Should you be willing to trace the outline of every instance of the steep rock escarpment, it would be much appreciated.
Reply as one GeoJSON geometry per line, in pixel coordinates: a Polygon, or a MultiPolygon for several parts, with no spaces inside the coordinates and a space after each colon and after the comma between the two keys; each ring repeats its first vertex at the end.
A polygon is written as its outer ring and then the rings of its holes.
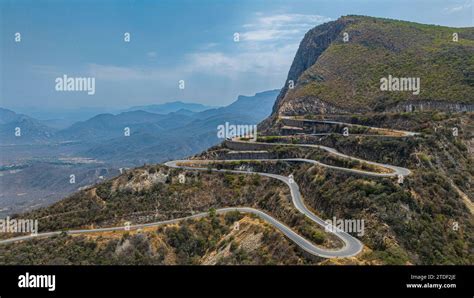
{"type": "Polygon", "coordinates": [[[454,28],[420,24],[409,22],[359,16],[345,16],[337,20],[315,27],[306,34],[300,45],[293,62],[286,81],[274,105],[272,116],[261,124],[261,129],[268,129],[279,115],[327,114],[404,111],[411,107],[415,110],[437,110],[454,112],[473,111],[474,104],[474,28],[454,28]],[[390,77],[420,79],[418,93],[414,81],[409,90],[391,91],[381,90],[381,79],[390,77]],[[453,41],[453,34],[457,34],[459,40],[453,41]],[[290,88],[290,81],[294,81],[294,88],[290,88]]]}

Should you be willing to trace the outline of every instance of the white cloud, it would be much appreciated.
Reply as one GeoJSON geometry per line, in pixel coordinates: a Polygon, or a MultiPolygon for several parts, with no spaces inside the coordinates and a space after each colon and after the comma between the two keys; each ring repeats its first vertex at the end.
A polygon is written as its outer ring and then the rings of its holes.
{"type": "Polygon", "coordinates": [[[32,65],[30,69],[32,71],[35,73],[50,75],[61,75],[61,72],[59,68],[55,66],[49,65],[32,65]]]}
{"type": "Polygon", "coordinates": [[[459,12],[464,10],[468,10],[472,8],[472,0],[468,0],[462,4],[459,4],[455,6],[446,7],[444,10],[446,13],[450,14],[459,12]]]}
{"type": "Polygon", "coordinates": [[[280,30],[272,29],[264,30],[266,29],[262,29],[260,30],[256,30],[245,32],[241,34],[243,40],[246,41],[259,41],[278,40],[292,38],[301,31],[295,29],[291,30],[280,30]]]}
{"type": "Polygon", "coordinates": [[[165,72],[158,69],[149,69],[136,67],[132,67],[112,65],[106,65],[93,63],[89,63],[82,67],[62,67],[50,65],[33,65],[31,68],[32,71],[39,74],[44,75],[62,76],[64,74],[71,76],[88,76],[103,80],[112,81],[122,81],[145,80],[150,80],[163,79],[168,77],[165,72]]]}
{"type": "Polygon", "coordinates": [[[201,46],[200,48],[203,50],[208,50],[216,47],[220,44],[214,42],[210,42],[208,43],[207,43],[201,46]]]}
{"type": "MultiPolygon", "coordinates": [[[[210,42],[200,47],[198,51],[184,55],[182,63],[171,67],[153,69],[107,65],[88,64],[88,74],[104,80],[119,81],[144,80],[164,80],[173,81],[202,74],[223,77],[238,81],[252,76],[256,80],[269,78],[283,82],[290,67],[300,41],[308,30],[319,24],[329,21],[330,18],[318,15],[286,14],[265,15],[258,12],[254,21],[243,25],[244,30],[241,34],[241,39],[232,51],[223,51],[219,49],[219,44],[210,42]]],[[[148,52],[147,57],[156,57],[156,52],[148,52]]]]}
{"type": "Polygon", "coordinates": [[[251,73],[263,76],[272,76],[286,74],[291,64],[293,57],[296,52],[298,44],[293,43],[278,48],[256,51],[243,51],[236,54],[228,54],[221,52],[204,52],[191,54],[187,56],[188,63],[186,69],[186,73],[199,73],[214,74],[234,78],[242,75],[251,73]]]}
{"type": "Polygon", "coordinates": [[[256,13],[253,21],[243,25],[240,42],[236,46],[237,50],[230,53],[218,51],[203,51],[191,54],[187,56],[187,72],[201,72],[234,78],[251,73],[260,76],[278,77],[284,80],[300,42],[306,32],[310,29],[320,24],[331,20],[330,18],[318,15],[290,14],[275,14],[271,15],[260,13],[256,13]]]}
{"type": "Polygon", "coordinates": [[[153,51],[149,51],[151,52],[147,52],[147,57],[153,59],[157,57],[157,52],[153,51]]]}
{"type": "Polygon", "coordinates": [[[133,67],[118,66],[112,65],[104,65],[91,63],[87,65],[87,71],[88,75],[94,77],[98,79],[112,81],[120,81],[143,80],[150,80],[163,79],[167,77],[165,73],[159,70],[155,69],[149,69],[133,67]]]}
{"type": "Polygon", "coordinates": [[[184,57],[184,62],[171,68],[153,68],[153,69],[124,66],[93,64],[95,63],[87,64],[87,75],[94,77],[101,80],[112,81],[136,81],[161,80],[174,81],[201,74],[218,76],[233,79],[237,79],[242,76],[253,74],[259,76],[279,77],[284,78],[290,66],[298,46],[297,42],[276,48],[254,51],[244,50],[236,54],[225,53],[221,51],[205,51],[189,54],[184,57]]]}
{"type": "Polygon", "coordinates": [[[284,14],[264,15],[261,13],[257,13],[257,18],[254,22],[243,25],[243,27],[247,30],[241,33],[242,40],[253,41],[264,41],[290,39],[299,37],[311,28],[322,23],[330,21],[331,18],[319,15],[291,14],[284,14]]]}
{"type": "Polygon", "coordinates": [[[267,16],[263,16],[262,14],[259,14],[259,17],[256,22],[244,25],[244,27],[252,27],[259,26],[270,27],[293,26],[315,26],[322,23],[327,22],[331,20],[331,18],[319,15],[292,14],[279,14],[267,16]]]}

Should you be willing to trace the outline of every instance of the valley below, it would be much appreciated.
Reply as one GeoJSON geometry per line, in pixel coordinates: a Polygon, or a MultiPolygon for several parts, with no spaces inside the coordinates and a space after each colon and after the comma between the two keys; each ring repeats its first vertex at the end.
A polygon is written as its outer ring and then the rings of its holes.
{"type": "Polygon", "coordinates": [[[0,135],[4,136],[0,149],[0,216],[5,216],[47,206],[78,190],[116,176],[126,169],[147,164],[159,163],[172,159],[182,158],[198,153],[220,141],[215,132],[217,126],[226,121],[256,124],[267,116],[278,91],[259,92],[255,97],[240,96],[237,101],[226,107],[214,108],[179,102],[160,105],[134,107],[118,115],[102,114],[57,131],[49,127],[47,137],[43,134],[45,130],[44,125],[39,120],[3,109],[3,124],[0,123],[0,135]],[[12,137],[15,127],[19,127],[28,132],[20,137],[12,137]],[[249,109],[257,100],[261,106],[257,109],[249,109]],[[130,136],[124,136],[124,127],[131,130],[130,136]],[[74,183],[70,181],[74,174],[74,183]],[[166,113],[168,114],[157,114],[153,112],[166,113]]]}

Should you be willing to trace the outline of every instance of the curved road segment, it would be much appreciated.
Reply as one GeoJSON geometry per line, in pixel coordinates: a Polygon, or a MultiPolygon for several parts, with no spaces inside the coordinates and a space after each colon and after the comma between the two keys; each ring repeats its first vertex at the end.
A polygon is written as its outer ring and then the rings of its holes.
{"type": "MultiPolygon", "coordinates": [[[[302,213],[314,222],[332,233],[344,242],[344,246],[339,249],[326,249],[315,245],[295,232],[290,228],[284,224],[263,211],[248,207],[233,207],[216,209],[216,212],[220,214],[233,211],[237,211],[256,215],[280,231],[298,246],[307,252],[313,255],[326,258],[347,257],[354,256],[361,252],[363,245],[359,240],[347,233],[330,225],[310,211],[305,205],[297,183],[288,177],[275,174],[256,172],[220,169],[210,169],[216,172],[228,172],[242,174],[255,174],[279,180],[285,183],[290,189],[293,204],[298,211],[302,213]]],[[[368,161],[343,154],[332,148],[320,145],[304,144],[267,143],[251,142],[253,143],[280,146],[296,146],[316,148],[322,149],[332,154],[373,165],[390,169],[392,173],[379,173],[333,166],[322,163],[314,160],[298,158],[276,159],[257,159],[260,161],[280,161],[305,162],[329,168],[363,175],[383,177],[406,176],[412,173],[408,169],[396,166],[368,161]]],[[[180,218],[144,224],[132,225],[128,227],[123,226],[103,228],[48,232],[31,235],[21,236],[4,240],[0,240],[0,244],[6,244],[21,241],[58,235],[64,232],[71,235],[89,233],[131,230],[176,223],[183,220],[204,217],[209,215],[208,211],[180,218]]],[[[208,170],[208,168],[204,168],[182,165],[188,163],[232,162],[240,160],[176,160],[167,162],[164,164],[169,167],[191,170],[208,170]]],[[[335,124],[345,124],[347,123],[328,121],[318,121],[335,124]]],[[[413,136],[417,133],[405,132],[405,136],[413,136]]],[[[243,141],[233,140],[236,142],[245,142],[243,141]]],[[[240,161],[253,161],[249,159],[240,161]]],[[[313,121],[311,120],[300,120],[303,121],[313,121]]]]}

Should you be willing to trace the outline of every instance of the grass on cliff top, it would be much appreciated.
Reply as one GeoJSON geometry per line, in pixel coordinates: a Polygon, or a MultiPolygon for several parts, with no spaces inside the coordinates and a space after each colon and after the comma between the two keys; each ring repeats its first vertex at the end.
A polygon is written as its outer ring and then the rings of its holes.
{"type": "Polygon", "coordinates": [[[346,44],[342,40],[342,33],[306,72],[302,74],[295,89],[288,92],[287,98],[299,98],[307,96],[318,98],[342,108],[372,108],[378,105],[387,105],[409,100],[428,100],[467,103],[474,103],[474,28],[453,28],[400,21],[363,17],[353,17],[356,21],[348,25],[343,32],[348,32],[350,40],[346,44]],[[415,95],[408,91],[402,92],[385,92],[380,90],[380,79],[389,75],[396,77],[419,77],[421,81],[420,94],[415,95]],[[459,33],[459,42],[453,42],[453,33],[459,33]]]}

